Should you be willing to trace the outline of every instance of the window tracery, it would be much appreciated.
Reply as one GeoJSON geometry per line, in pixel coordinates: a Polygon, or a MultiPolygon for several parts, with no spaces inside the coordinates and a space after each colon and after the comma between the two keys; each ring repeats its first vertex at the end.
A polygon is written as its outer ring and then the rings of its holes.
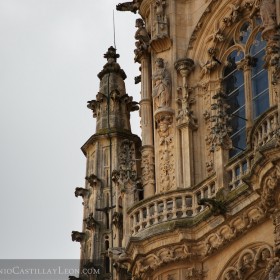
{"type": "Polygon", "coordinates": [[[246,133],[256,119],[269,108],[268,74],[266,69],[264,68],[265,64],[264,58],[265,54],[266,43],[262,38],[260,26],[261,26],[261,18],[255,17],[254,19],[246,20],[241,23],[237,29],[226,52],[228,53],[223,71],[223,85],[224,91],[227,96],[227,101],[230,106],[227,112],[231,115],[230,125],[232,129],[230,136],[232,143],[232,148],[229,153],[230,158],[234,156],[246,149],[246,133]]]}

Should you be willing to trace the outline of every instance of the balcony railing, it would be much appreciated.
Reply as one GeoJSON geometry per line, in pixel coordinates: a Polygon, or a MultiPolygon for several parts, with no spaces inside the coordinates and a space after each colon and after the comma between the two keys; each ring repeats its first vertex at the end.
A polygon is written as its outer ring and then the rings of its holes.
{"type": "Polygon", "coordinates": [[[230,190],[233,190],[243,183],[242,178],[245,175],[249,172],[254,162],[255,153],[258,149],[274,139],[276,137],[279,130],[278,117],[278,112],[276,107],[272,107],[265,113],[257,121],[252,130],[250,135],[251,145],[247,151],[233,160],[226,168],[229,174],[230,180],[229,184],[230,190]]]}
{"type": "Polygon", "coordinates": [[[278,112],[276,107],[273,107],[265,113],[257,122],[255,126],[252,131],[252,146],[254,150],[258,149],[259,147],[264,145],[273,139],[276,135],[279,129],[278,116],[278,112]]]}
{"type": "Polygon", "coordinates": [[[151,199],[148,199],[140,202],[129,211],[131,235],[134,236],[139,232],[150,227],[160,223],[181,218],[192,217],[204,210],[204,206],[198,205],[198,201],[202,198],[210,198],[215,196],[217,189],[215,183],[215,178],[211,178],[197,186],[192,191],[185,189],[180,189],[167,193],[157,195],[151,199]]]}

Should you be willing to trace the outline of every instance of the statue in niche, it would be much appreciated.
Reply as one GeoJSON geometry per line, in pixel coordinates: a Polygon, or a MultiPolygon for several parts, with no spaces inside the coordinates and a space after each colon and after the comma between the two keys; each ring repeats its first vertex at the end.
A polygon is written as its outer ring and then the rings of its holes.
{"type": "Polygon", "coordinates": [[[157,58],[155,62],[156,68],[155,75],[154,73],[152,77],[153,81],[153,92],[155,110],[156,109],[167,107],[170,107],[171,99],[171,80],[170,75],[165,66],[164,61],[162,58],[157,58]]]}

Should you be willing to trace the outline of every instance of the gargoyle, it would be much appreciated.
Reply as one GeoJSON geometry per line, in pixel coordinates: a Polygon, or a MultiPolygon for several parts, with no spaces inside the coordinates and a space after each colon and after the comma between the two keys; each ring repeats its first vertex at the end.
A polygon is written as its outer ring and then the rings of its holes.
{"type": "Polygon", "coordinates": [[[214,198],[203,198],[197,203],[200,205],[202,205],[209,206],[211,213],[215,216],[221,215],[225,215],[227,211],[227,209],[225,203],[225,202],[218,200],[214,198]]]}
{"type": "Polygon", "coordinates": [[[116,6],[116,9],[119,11],[130,11],[134,13],[136,13],[139,8],[142,1],[143,0],[133,0],[132,2],[128,2],[120,3],[116,6]]]}

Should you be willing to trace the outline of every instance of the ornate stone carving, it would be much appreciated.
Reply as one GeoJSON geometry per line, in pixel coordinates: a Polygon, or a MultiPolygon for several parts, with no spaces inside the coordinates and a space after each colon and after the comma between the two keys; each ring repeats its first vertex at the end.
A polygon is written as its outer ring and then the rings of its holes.
{"type": "Polygon", "coordinates": [[[266,213],[268,212],[272,212],[275,208],[276,204],[276,200],[275,195],[276,187],[278,186],[280,177],[280,168],[277,164],[270,173],[264,180],[263,187],[261,195],[261,199],[260,206],[262,210],[266,213]]]}
{"type": "Polygon", "coordinates": [[[95,174],[91,174],[91,175],[85,177],[85,178],[89,183],[91,187],[96,187],[99,182],[100,184],[100,180],[95,174]]]}
{"type": "MultiPolygon", "coordinates": [[[[119,159],[119,169],[117,170],[113,170],[112,175],[112,179],[114,183],[118,186],[121,192],[125,192],[128,191],[128,188],[133,186],[135,188],[138,183],[136,168],[135,155],[134,142],[127,139],[125,139],[121,142],[120,146],[119,159]]],[[[133,191],[136,189],[131,190],[133,191]]]]}
{"type": "Polygon", "coordinates": [[[145,27],[145,24],[143,20],[139,18],[140,19],[136,19],[136,22],[135,27],[137,27],[138,28],[135,34],[135,39],[137,40],[135,43],[136,49],[134,50],[135,58],[134,57],[135,62],[141,62],[141,58],[145,53],[149,51],[150,39],[150,37],[145,27]]]}
{"type": "Polygon", "coordinates": [[[154,18],[151,43],[151,47],[152,47],[154,51],[159,52],[165,51],[171,47],[171,41],[169,37],[168,30],[168,21],[164,11],[165,9],[166,1],[164,0],[156,0],[154,6],[155,14],[154,18]]]}
{"type": "Polygon", "coordinates": [[[198,205],[205,205],[209,207],[211,212],[214,216],[223,215],[225,215],[227,211],[227,209],[225,203],[225,202],[212,198],[202,198],[198,203],[198,205]]]}
{"type": "Polygon", "coordinates": [[[279,261],[277,262],[275,262],[275,263],[269,272],[268,280],[280,280],[280,265],[279,261]]]}
{"type": "Polygon", "coordinates": [[[153,189],[154,187],[154,153],[152,148],[147,147],[143,147],[142,150],[142,157],[141,164],[142,174],[141,179],[142,177],[142,183],[145,190],[145,188],[149,188],[153,189]]]}
{"type": "Polygon", "coordinates": [[[265,67],[271,69],[272,77],[272,84],[275,85],[279,83],[280,77],[280,45],[279,40],[272,40],[267,43],[265,61],[265,67]]]}
{"type": "Polygon", "coordinates": [[[89,194],[89,190],[85,189],[86,188],[81,188],[77,187],[75,190],[75,197],[82,196],[80,197],[84,198],[89,194]]]}
{"type": "Polygon", "coordinates": [[[93,213],[90,213],[88,217],[85,220],[84,218],[85,225],[86,223],[86,228],[89,230],[93,230],[95,229],[98,224],[99,226],[99,222],[96,221],[93,216],[93,213]]]}
{"type": "Polygon", "coordinates": [[[112,221],[113,225],[117,228],[121,228],[123,223],[123,214],[118,212],[114,212],[112,217],[112,221]]]}
{"type": "Polygon", "coordinates": [[[214,32],[206,38],[206,44],[208,41],[217,42],[223,42],[225,39],[225,35],[224,37],[223,30],[225,28],[220,27],[219,21],[216,21],[214,27],[214,32]]]}
{"type": "Polygon", "coordinates": [[[155,62],[156,68],[154,73],[152,77],[153,83],[153,90],[154,110],[156,110],[162,108],[167,108],[171,106],[171,78],[169,72],[166,68],[166,64],[165,64],[163,59],[161,58],[157,58],[155,62]]]}
{"type": "Polygon", "coordinates": [[[251,17],[255,14],[259,12],[262,20],[262,28],[263,26],[262,37],[266,40],[268,40],[275,31],[277,25],[276,22],[276,11],[275,0],[255,0],[252,6],[251,17]]]}
{"type": "Polygon", "coordinates": [[[134,0],[130,2],[118,3],[120,4],[116,5],[116,10],[121,11],[130,11],[134,13],[135,13],[139,10],[142,0],[134,0]]]}
{"type": "Polygon", "coordinates": [[[76,231],[72,231],[71,237],[72,235],[72,241],[80,242],[84,241],[85,237],[85,233],[76,231]]]}
{"type": "Polygon", "coordinates": [[[274,244],[275,255],[278,257],[280,257],[280,211],[278,210],[272,215],[273,223],[275,227],[274,234],[274,238],[275,246],[274,244]]]}
{"type": "Polygon", "coordinates": [[[159,138],[159,152],[160,158],[159,156],[160,182],[160,192],[165,192],[169,190],[174,186],[175,178],[174,171],[175,173],[175,166],[173,150],[174,145],[172,127],[173,117],[169,114],[165,112],[157,115],[156,118],[157,130],[159,138]]]}
{"type": "Polygon", "coordinates": [[[179,97],[178,97],[177,101],[179,105],[178,115],[177,118],[176,118],[179,124],[186,123],[190,128],[195,129],[197,128],[197,119],[194,115],[192,109],[191,111],[191,107],[195,102],[195,100],[191,95],[193,91],[193,88],[188,87],[187,84],[186,79],[189,74],[194,68],[194,64],[193,60],[187,58],[185,59],[181,59],[176,62],[175,65],[176,70],[178,71],[183,78],[183,84],[182,86],[178,88],[179,97]]]}
{"type": "Polygon", "coordinates": [[[239,69],[243,69],[245,71],[252,69],[251,68],[256,66],[257,59],[253,57],[249,56],[251,55],[246,55],[245,59],[244,57],[240,62],[237,62],[237,68],[239,69]]]}
{"type": "Polygon", "coordinates": [[[203,272],[201,269],[198,269],[194,267],[190,267],[192,268],[188,268],[186,272],[185,277],[184,279],[187,280],[202,280],[203,278],[204,273],[203,272]]]}
{"type": "Polygon", "coordinates": [[[251,250],[247,249],[242,252],[241,253],[238,260],[237,266],[239,277],[239,278],[243,279],[243,277],[253,271],[254,267],[253,268],[254,258],[254,252],[251,250]]]}
{"type": "Polygon", "coordinates": [[[226,103],[226,100],[227,96],[221,92],[219,92],[213,96],[214,101],[216,102],[211,105],[211,111],[212,109],[213,113],[211,117],[211,121],[213,125],[211,129],[212,138],[211,140],[212,146],[211,151],[214,151],[220,147],[224,149],[230,149],[231,147],[231,141],[229,136],[229,132],[231,132],[231,129],[229,125],[230,116],[228,115],[227,110],[230,106],[226,103]]]}
{"type": "Polygon", "coordinates": [[[202,77],[207,74],[210,74],[212,70],[213,70],[221,63],[216,57],[217,50],[213,47],[212,47],[207,50],[208,55],[208,60],[205,62],[200,63],[201,68],[201,75],[202,77]]]}
{"type": "Polygon", "coordinates": [[[238,21],[241,15],[242,6],[241,5],[242,0],[237,0],[235,3],[231,4],[229,4],[230,11],[228,15],[227,16],[223,18],[223,21],[226,26],[230,26],[231,25],[237,21],[238,21]]]}
{"type": "Polygon", "coordinates": [[[267,271],[271,261],[273,254],[272,247],[267,244],[262,245],[256,244],[257,245],[253,245],[249,246],[236,255],[231,259],[222,273],[222,276],[217,279],[226,280],[261,279],[267,279],[268,273],[267,271]]]}
{"type": "Polygon", "coordinates": [[[225,272],[223,276],[222,275],[222,280],[238,280],[240,279],[238,275],[238,271],[234,268],[233,267],[229,267],[225,272]]]}
{"type": "Polygon", "coordinates": [[[119,74],[122,78],[124,80],[126,79],[126,75],[123,69],[121,69],[119,64],[117,62],[117,58],[121,57],[116,52],[116,50],[113,46],[109,47],[107,52],[104,54],[104,58],[108,59],[107,60],[107,63],[103,66],[103,70],[98,74],[98,78],[101,80],[106,74],[110,73],[114,73],[119,74]]]}

